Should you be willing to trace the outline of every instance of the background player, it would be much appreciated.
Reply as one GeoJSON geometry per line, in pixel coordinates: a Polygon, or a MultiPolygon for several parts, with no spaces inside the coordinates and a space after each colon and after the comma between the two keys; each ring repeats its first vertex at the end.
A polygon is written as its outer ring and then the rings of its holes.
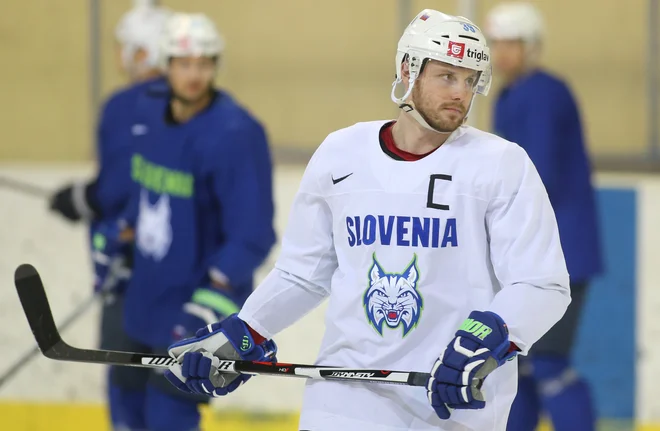
{"type": "MultiPolygon", "coordinates": [[[[98,175],[91,180],[67,185],[56,192],[51,198],[50,209],[73,222],[81,221],[90,222],[90,242],[95,273],[95,289],[104,291],[105,298],[102,311],[100,337],[101,349],[118,350],[127,344],[122,322],[123,295],[130,269],[130,247],[121,243],[118,237],[117,219],[126,206],[130,192],[130,157],[134,148],[131,141],[133,135],[141,132],[133,114],[138,94],[147,88],[157,91],[166,90],[159,63],[159,42],[170,12],[165,8],[154,6],[152,1],[136,1],[133,8],[122,17],[115,30],[118,65],[128,79],[129,85],[112,94],[104,104],[98,124],[96,148],[98,175]]],[[[147,372],[123,367],[109,367],[107,387],[110,416],[114,429],[131,429],[128,425],[136,422],[142,414],[141,409],[145,395],[144,386],[138,383],[147,372]]]]}
{"type": "Polygon", "coordinates": [[[541,409],[548,413],[556,431],[589,431],[595,428],[595,416],[587,384],[571,366],[570,356],[586,297],[589,281],[602,270],[602,263],[594,189],[590,180],[591,172],[584,141],[580,117],[576,102],[568,86],[563,80],[541,68],[539,64],[543,39],[543,22],[539,11],[530,3],[505,3],[494,8],[487,17],[486,33],[490,40],[494,66],[505,82],[495,102],[493,127],[497,134],[522,146],[527,152],[537,168],[546,188],[557,219],[562,245],[571,279],[572,302],[563,318],[533,348],[528,360],[520,359],[519,393],[513,406],[508,428],[512,431],[533,431],[536,427],[541,409]]]}
{"type": "Polygon", "coordinates": [[[468,20],[425,9],[410,24],[399,41],[393,99],[402,110],[397,121],[364,122],[328,135],[310,161],[295,199],[277,265],[246,303],[240,313],[199,331],[195,338],[174,344],[169,353],[180,361],[166,375],[171,382],[184,391],[225,395],[249,377],[217,374],[212,356],[264,360],[272,359],[273,344],[262,344],[329,297],[325,333],[317,364],[380,369],[432,370],[427,392],[420,388],[310,380],[307,385],[300,423],[301,430],[388,431],[415,430],[504,430],[516,389],[517,362],[508,360],[520,350],[523,354],[563,315],[570,300],[567,274],[555,220],[547,195],[533,164],[519,146],[463,124],[475,94],[487,94],[490,83],[490,55],[481,31],[468,20]],[[483,393],[470,387],[476,373],[487,374],[499,367],[485,380],[483,393]],[[401,82],[406,94],[399,99],[394,93],[401,82]]]}
{"type": "MultiPolygon", "coordinates": [[[[123,217],[134,233],[133,271],[124,299],[124,328],[130,339],[120,350],[144,352],[164,352],[173,341],[192,335],[196,329],[236,312],[252,290],[253,274],[266,258],[275,240],[273,225],[272,170],[266,134],[261,124],[225,91],[213,89],[213,83],[225,44],[213,23],[203,14],[174,14],[168,22],[161,43],[161,58],[169,86],[166,92],[142,90],[135,108],[135,120],[143,132],[135,135],[131,143],[135,151],[131,159],[132,193],[123,217]]],[[[194,396],[183,394],[167,383],[161,374],[151,371],[146,379],[139,380],[146,393],[144,401],[137,406],[143,413],[129,429],[169,430],[176,431],[198,429],[200,417],[197,404],[208,401],[208,395],[194,396]]]]}
{"type": "Polygon", "coordinates": [[[139,84],[154,82],[160,78],[162,72],[159,66],[159,42],[166,20],[170,13],[167,9],[153,5],[153,1],[136,0],[133,8],[121,18],[115,30],[118,66],[127,78],[129,85],[110,96],[103,106],[97,128],[97,155],[99,167],[98,177],[90,181],[71,184],[57,191],[53,196],[50,203],[51,209],[70,221],[89,220],[107,217],[122,211],[125,200],[123,195],[127,189],[127,184],[130,148],[128,144],[133,124],[130,107],[139,84]],[[113,186],[117,182],[122,182],[122,186],[113,186]]]}

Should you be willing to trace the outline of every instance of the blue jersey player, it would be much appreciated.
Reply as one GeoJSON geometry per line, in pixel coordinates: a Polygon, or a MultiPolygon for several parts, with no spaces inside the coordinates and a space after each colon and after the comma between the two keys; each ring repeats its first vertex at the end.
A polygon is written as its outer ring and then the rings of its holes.
{"type": "MultiPolygon", "coordinates": [[[[128,343],[122,324],[123,292],[127,284],[127,278],[130,273],[130,248],[118,240],[117,219],[127,204],[130,193],[130,159],[133,148],[131,142],[132,136],[141,133],[140,126],[136,125],[133,117],[138,96],[145,91],[162,92],[167,90],[159,64],[159,47],[160,37],[170,13],[166,8],[154,6],[152,1],[135,1],[135,7],[122,17],[115,30],[120,68],[130,81],[130,85],[112,94],[102,107],[96,134],[98,173],[93,179],[64,186],[53,195],[50,202],[51,209],[70,221],[85,221],[90,223],[90,235],[95,273],[95,289],[104,291],[105,297],[101,317],[100,344],[101,349],[120,350],[128,343]]],[[[136,384],[146,372],[132,370],[121,367],[110,367],[108,375],[107,392],[111,421],[114,429],[132,429],[126,424],[135,423],[142,414],[140,406],[145,396],[143,385],[136,384]]]]}
{"type": "MultiPolygon", "coordinates": [[[[124,328],[132,342],[121,350],[164,353],[172,342],[194,334],[195,330],[236,312],[252,291],[253,272],[263,263],[275,241],[273,226],[272,168],[266,134],[261,124],[225,91],[214,89],[212,85],[219,63],[224,42],[211,21],[202,14],[174,14],[168,22],[161,43],[161,59],[167,80],[167,92],[142,90],[136,103],[134,123],[141,131],[132,138],[133,153],[130,164],[131,196],[124,212],[124,219],[134,239],[132,275],[124,296],[124,328]]],[[[143,422],[128,424],[130,429],[146,429],[157,431],[198,430],[200,416],[197,407],[209,397],[182,393],[169,384],[161,374],[150,370],[144,383],[143,422]]]]}
{"type": "Polygon", "coordinates": [[[542,38],[542,19],[535,7],[527,3],[506,3],[493,9],[487,18],[486,32],[491,41],[491,50],[494,67],[506,82],[497,99],[494,111],[494,131],[506,139],[516,142],[524,148],[537,168],[546,189],[556,215],[562,246],[571,280],[572,302],[563,318],[534,345],[526,361],[521,357],[518,395],[513,405],[508,424],[508,431],[534,431],[541,412],[547,413],[556,431],[594,431],[594,413],[587,383],[571,368],[570,356],[590,280],[601,271],[602,264],[594,190],[590,181],[591,171],[585,146],[578,108],[569,88],[561,79],[539,68],[538,63],[542,38]]]}

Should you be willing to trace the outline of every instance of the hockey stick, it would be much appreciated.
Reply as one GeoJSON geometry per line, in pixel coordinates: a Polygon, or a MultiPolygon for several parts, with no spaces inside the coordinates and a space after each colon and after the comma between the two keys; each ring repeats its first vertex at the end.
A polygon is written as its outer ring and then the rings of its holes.
{"type": "MultiPolygon", "coordinates": [[[[15,376],[17,372],[30,362],[40,351],[40,346],[36,344],[33,348],[26,352],[0,376],[0,388],[15,376]]],[[[62,322],[59,326],[59,331],[64,331],[89,309],[92,304],[101,296],[95,293],[89,297],[72,311],[62,322]]]]}
{"type": "MultiPolygon", "coordinates": [[[[22,306],[33,334],[41,351],[46,357],[57,360],[127,366],[158,368],[167,368],[175,362],[168,356],[114,351],[81,349],[70,346],[62,339],[55,324],[42,281],[36,269],[27,263],[18,267],[15,272],[15,283],[22,306]]],[[[283,363],[276,363],[221,359],[219,367],[221,371],[259,375],[271,375],[317,379],[358,381],[416,386],[426,386],[430,373],[344,368],[283,363]]]]}
{"type": "Polygon", "coordinates": [[[1,185],[11,190],[31,196],[38,198],[47,198],[53,193],[50,190],[22,181],[3,176],[0,176],[0,185],[1,185]]]}

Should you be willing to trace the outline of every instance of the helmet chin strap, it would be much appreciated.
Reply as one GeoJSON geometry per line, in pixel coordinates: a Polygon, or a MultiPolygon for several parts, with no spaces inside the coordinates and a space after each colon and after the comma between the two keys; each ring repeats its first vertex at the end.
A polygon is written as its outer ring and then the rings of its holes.
{"type": "MultiPolygon", "coordinates": [[[[412,93],[416,80],[416,74],[414,77],[411,72],[409,80],[409,87],[405,94],[401,98],[397,98],[395,94],[397,85],[402,82],[402,78],[397,78],[392,85],[391,98],[393,102],[397,104],[398,107],[417,121],[420,125],[426,129],[440,134],[451,135],[453,132],[440,131],[431,126],[421,115],[415,107],[413,101],[411,100],[407,102],[405,100],[409,98],[412,93]]],[[[470,102],[467,114],[463,120],[462,125],[466,122],[469,114],[471,110],[474,99],[474,97],[470,102]]]]}

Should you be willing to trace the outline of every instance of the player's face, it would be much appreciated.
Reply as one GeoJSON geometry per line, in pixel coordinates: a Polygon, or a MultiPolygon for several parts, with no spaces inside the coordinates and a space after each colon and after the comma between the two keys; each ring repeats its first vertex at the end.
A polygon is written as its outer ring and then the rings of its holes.
{"type": "Polygon", "coordinates": [[[415,84],[412,97],[417,110],[427,123],[437,130],[444,132],[452,132],[462,125],[470,105],[473,95],[473,91],[479,79],[479,72],[470,69],[454,66],[445,63],[429,60],[422,73],[415,84]]]}
{"type": "Polygon", "coordinates": [[[525,63],[525,46],[523,42],[518,40],[503,40],[499,41],[493,41],[489,43],[491,57],[495,71],[505,77],[505,79],[509,80],[520,74],[524,67],[525,63]]]}
{"type": "Polygon", "coordinates": [[[216,59],[209,57],[175,57],[170,60],[168,72],[169,82],[176,98],[187,103],[194,103],[202,99],[207,96],[212,85],[216,70],[216,59]]]}

